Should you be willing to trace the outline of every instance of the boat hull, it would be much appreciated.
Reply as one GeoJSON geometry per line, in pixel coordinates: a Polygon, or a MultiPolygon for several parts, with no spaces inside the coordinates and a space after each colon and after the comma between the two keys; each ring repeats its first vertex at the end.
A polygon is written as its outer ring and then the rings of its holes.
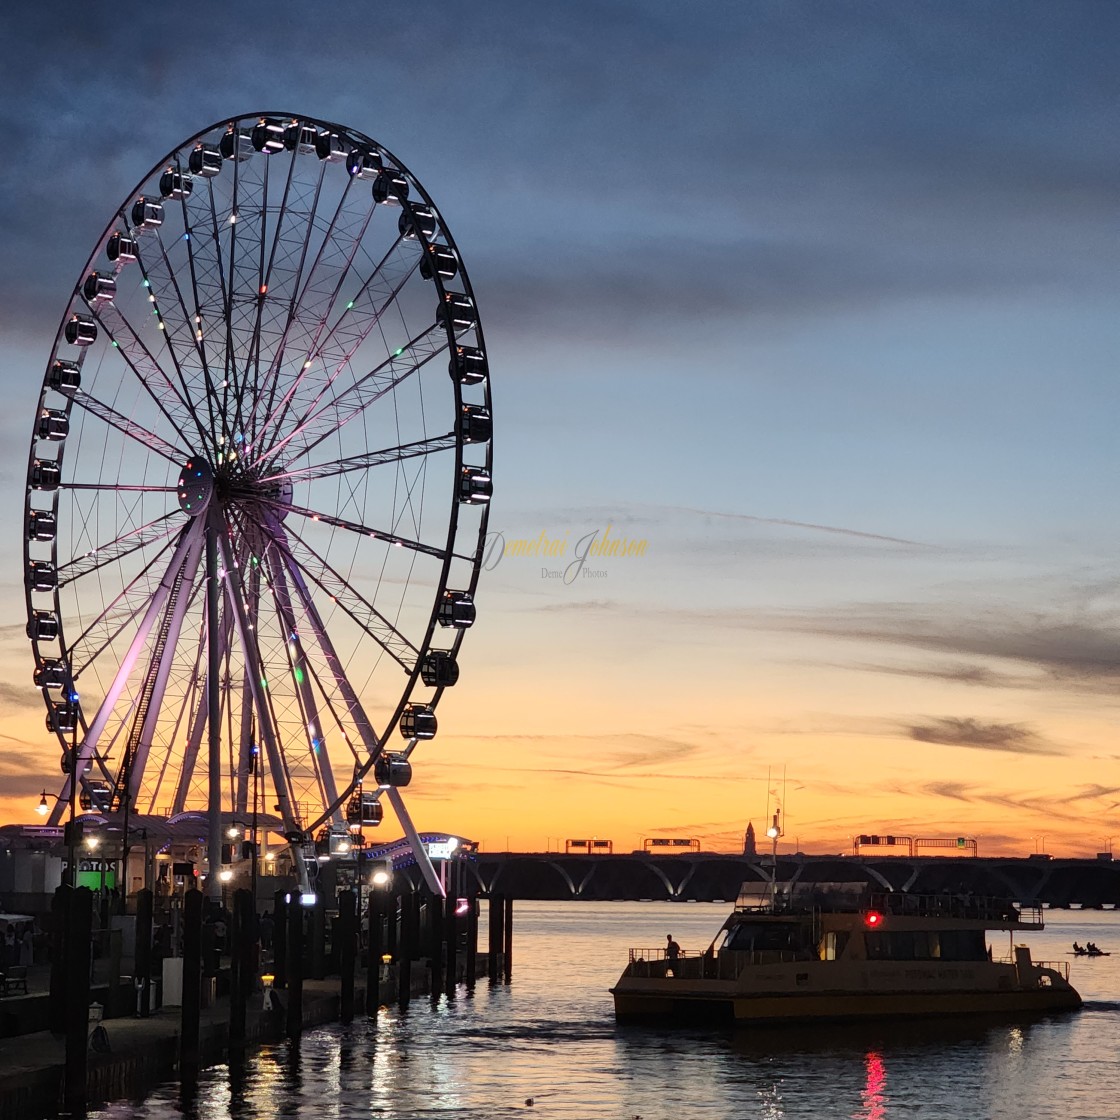
{"type": "Polygon", "coordinates": [[[840,992],[741,996],[729,991],[674,990],[665,983],[653,981],[612,988],[618,1021],[656,1020],[740,1025],[847,1020],[871,1020],[941,1016],[1026,1016],[1079,1009],[1082,1001],[1075,989],[1053,987],[1019,991],[840,992]]]}

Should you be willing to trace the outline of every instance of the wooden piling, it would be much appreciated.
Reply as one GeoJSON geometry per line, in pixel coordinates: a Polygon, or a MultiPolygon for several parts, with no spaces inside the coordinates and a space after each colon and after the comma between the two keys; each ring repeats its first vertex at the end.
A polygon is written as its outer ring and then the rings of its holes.
{"type": "Polygon", "coordinates": [[[51,957],[51,966],[49,986],[48,1021],[50,1031],[56,1035],[65,1035],[66,1028],[67,959],[66,955],[67,929],[72,888],[66,883],[55,889],[51,904],[52,924],[50,945],[51,957]]]}
{"type": "Polygon", "coordinates": [[[503,923],[504,915],[504,901],[502,895],[492,894],[489,896],[488,919],[488,977],[490,981],[496,983],[499,979],[501,954],[504,943],[503,923]]]}
{"type": "Polygon", "coordinates": [[[382,900],[385,892],[374,889],[370,894],[367,901],[368,930],[366,968],[366,1014],[372,1017],[376,1016],[380,1003],[380,969],[383,950],[382,917],[382,900]]]}
{"type": "Polygon", "coordinates": [[[430,994],[433,1000],[439,997],[443,984],[443,966],[444,960],[443,937],[444,899],[425,890],[424,894],[426,905],[427,923],[427,936],[426,953],[429,960],[431,973],[430,994]]]}
{"type": "Polygon", "coordinates": [[[478,917],[478,903],[476,895],[472,889],[468,895],[468,906],[466,918],[466,986],[469,992],[474,989],[477,969],[478,917]]]}
{"type": "Polygon", "coordinates": [[[106,1017],[116,1017],[121,1014],[120,999],[120,982],[122,973],[123,939],[123,930],[110,928],[105,931],[108,942],[109,963],[104,1011],[106,1017]]]}
{"type": "Polygon", "coordinates": [[[309,969],[305,966],[304,975],[316,980],[324,979],[327,971],[326,962],[326,899],[321,893],[317,893],[314,905],[309,908],[310,944],[310,953],[305,952],[305,958],[310,965],[309,969]]]}
{"type": "Polygon", "coordinates": [[[404,919],[401,915],[404,895],[398,890],[393,892],[388,892],[383,896],[382,905],[385,915],[385,953],[395,960],[397,958],[400,936],[401,923],[404,919]]]}
{"type": "Polygon", "coordinates": [[[335,927],[336,949],[340,973],[340,1020],[343,1024],[352,1022],[354,1015],[354,1001],[356,940],[356,897],[353,891],[347,890],[338,894],[338,920],[335,927]]]}
{"type": "Polygon", "coordinates": [[[398,967],[398,1005],[402,1010],[408,1007],[411,997],[411,972],[412,962],[415,952],[415,942],[418,930],[417,916],[415,906],[419,901],[419,895],[406,888],[402,888],[400,896],[400,926],[397,955],[398,967]]]}
{"type": "Polygon", "coordinates": [[[183,950],[180,1055],[180,1076],[185,1087],[197,1083],[199,1064],[199,1028],[201,1003],[203,894],[195,888],[186,893],[183,908],[183,950]]]}
{"type": "Polygon", "coordinates": [[[149,888],[143,888],[137,894],[137,906],[135,936],[134,982],[136,989],[136,1014],[142,1018],[150,1017],[151,1003],[153,948],[153,893],[149,888]]]}
{"type": "Polygon", "coordinates": [[[504,979],[506,983],[510,982],[512,974],[513,918],[513,897],[505,897],[504,902],[503,931],[504,936],[503,947],[503,959],[504,979]]]}
{"type": "Polygon", "coordinates": [[[229,1046],[234,1049],[242,1048],[245,1044],[248,1001],[255,981],[254,954],[257,939],[256,916],[253,897],[249,890],[239,889],[234,896],[230,927],[230,991],[229,1046]]]}
{"type": "Polygon", "coordinates": [[[279,890],[274,894],[273,925],[273,961],[274,989],[279,990],[286,989],[287,977],[288,912],[287,891],[279,890]]]}
{"type": "Polygon", "coordinates": [[[445,994],[450,998],[454,998],[457,984],[457,944],[459,923],[457,913],[457,891],[449,886],[447,895],[444,901],[445,988],[445,994]]]}
{"type": "Polygon", "coordinates": [[[89,1033],[89,1005],[93,895],[87,887],[70,891],[66,944],[66,1023],[65,1046],[64,1109],[71,1113],[83,1114],[86,1106],[88,1037],[89,1033]]]}
{"type": "Polygon", "coordinates": [[[291,893],[288,905],[287,942],[288,964],[288,997],[286,1027],[287,1036],[291,1039],[298,1039],[302,1033],[303,1001],[303,984],[305,963],[304,908],[301,902],[301,892],[297,890],[291,893]]]}

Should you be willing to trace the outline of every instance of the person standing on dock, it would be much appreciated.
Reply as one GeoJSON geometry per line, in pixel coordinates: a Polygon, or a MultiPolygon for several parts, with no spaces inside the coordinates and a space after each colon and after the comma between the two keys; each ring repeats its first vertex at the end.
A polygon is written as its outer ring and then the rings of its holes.
{"type": "Polygon", "coordinates": [[[672,973],[675,977],[677,974],[677,966],[680,954],[680,946],[673,938],[671,934],[667,934],[667,944],[665,952],[666,960],[666,974],[672,973]]]}

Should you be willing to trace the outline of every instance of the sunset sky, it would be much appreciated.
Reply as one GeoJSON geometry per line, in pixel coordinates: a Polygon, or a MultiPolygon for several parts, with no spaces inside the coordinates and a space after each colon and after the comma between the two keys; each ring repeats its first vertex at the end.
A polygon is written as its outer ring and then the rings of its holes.
{"type": "Polygon", "coordinates": [[[0,177],[0,329],[3,339],[0,481],[0,820],[29,820],[41,787],[58,788],[58,748],[47,736],[24,628],[20,535],[28,443],[44,368],[68,292],[113,210],[162,153],[221,117],[270,108],[344,122],[394,150],[436,198],[468,265],[486,329],[495,407],[494,543],[461,659],[463,681],[441,701],[439,738],[419,750],[409,802],[418,826],[473,836],[488,850],[561,848],[565,838],[599,836],[628,851],[649,836],[695,836],[708,848],[736,850],[749,819],[764,831],[769,788],[784,789],[785,850],[842,852],[861,831],[978,838],[981,854],[1090,854],[1120,840],[1120,593],[1118,130],[1120,8],[1103,0],[1048,2],[617,2],[555,4],[199,2],[176,14],[156,4],[73,5],[47,1],[0,14],[5,151],[0,177]],[[607,535],[646,546],[571,567],[577,542],[607,535]],[[542,535],[568,544],[559,559],[507,547],[542,535]]]}

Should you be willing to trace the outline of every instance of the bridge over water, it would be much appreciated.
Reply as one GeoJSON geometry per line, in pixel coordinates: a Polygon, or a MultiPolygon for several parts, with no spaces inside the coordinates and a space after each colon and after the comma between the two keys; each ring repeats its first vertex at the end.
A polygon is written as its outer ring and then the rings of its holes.
{"type": "MultiPolygon", "coordinates": [[[[647,854],[473,853],[462,861],[463,875],[481,891],[520,899],[605,901],[614,900],[734,901],[744,881],[770,881],[770,858],[700,852],[665,856],[647,854]]],[[[952,892],[1013,898],[1021,902],[1059,907],[1078,905],[1085,907],[1120,906],[1120,862],[1079,859],[912,857],[872,858],[798,855],[778,858],[777,875],[780,882],[865,881],[877,887],[929,894],[952,892]]]]}

